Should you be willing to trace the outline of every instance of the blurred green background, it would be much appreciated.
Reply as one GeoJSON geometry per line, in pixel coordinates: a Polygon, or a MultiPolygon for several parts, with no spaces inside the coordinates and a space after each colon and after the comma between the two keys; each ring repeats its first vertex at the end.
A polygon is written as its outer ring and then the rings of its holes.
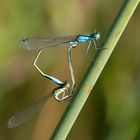
{"type": "MultiPolygon", "coordinates": [[[[34,117],[22,125],[14,129],[7,128],[7,121],[14,113],[25,108],[57,86],[52,82],[41,77],[32,64],[37,52],[24,50],[20,46],[20,40],[25,37],[31,36],[36,37],[46,36],[48,37],[61,36],[92,32],[95,30],[101,32],[102,39],[110,27],[120,8],[123,2],[122,0],[115,1],[107,0],[46,0],[9,0],[1,1],[0,8],[0,140],[48,140],[63,112],[68,104],[68,102],[60,103],[51,98],[34,117]]],[[[85,105],[68,136],[67,140],[77,139],[82,140],[140,140],[140,108],[140,51],[140,30],[139,26],[140,22],[140,9],[137,8],[119,41],[111,57],[103,71],[90,96],[85,105]]],[[[63,46],[64,47],[52,48],[47,49],[41,56],[38,63],[42,70],[62,80],[70,80],[69,72],[66,55],[67,47],[63,46]]],[[[91,61],[85,54],[84,49],[87,44],[83,44],[73,50],[72,55],[77,84],[77,88],[87,68],[91,61]]]]}

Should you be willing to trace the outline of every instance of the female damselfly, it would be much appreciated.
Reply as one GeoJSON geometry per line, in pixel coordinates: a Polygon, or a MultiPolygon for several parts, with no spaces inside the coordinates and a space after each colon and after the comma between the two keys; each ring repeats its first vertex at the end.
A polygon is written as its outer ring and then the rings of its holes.
{"type": "Polygon", "coordinates": [[[36,102],[32,105],[26,109],[13,115],[9,120],[8,123],[8,127],[10,128],[14,128],[22,124],[33,116],[44,104],[50,97],[54,97],[57,101],[63,101],[69,98],[70,96],[70,89],[71,89],[70,85],[66,80],[65,82],[54,89],[49,93],[36,102]]]}

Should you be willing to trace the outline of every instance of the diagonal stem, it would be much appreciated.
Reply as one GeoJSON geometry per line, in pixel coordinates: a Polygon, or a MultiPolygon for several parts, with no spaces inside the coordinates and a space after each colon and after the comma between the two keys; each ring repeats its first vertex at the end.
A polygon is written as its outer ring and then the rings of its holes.
{"type": "Polygon", "coordinates": [[[130,19],[138,4],[140,0],[125,0],[119,12],[110,29],[108,33],[105,38],[105,40],[102,45],[101,47],[106,48],[108,49],[105,49],[99,50],[96,56],[95,61],[95,62],[91,64],[82,82],[78,92],[69,105],[63,115],[54,132],[51,138],[53,140],[65,140],[76,119],[78,116],[88,97],[89,96],[91,91],[102,71],[117,43],[130,19]]]}

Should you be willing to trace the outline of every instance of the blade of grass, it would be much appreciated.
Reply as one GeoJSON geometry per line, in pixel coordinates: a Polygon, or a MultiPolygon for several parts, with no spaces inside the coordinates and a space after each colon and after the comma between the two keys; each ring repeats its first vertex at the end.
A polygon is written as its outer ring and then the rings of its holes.
{"type": "Polygon", "coordinates": [[[110,29],[107,35],[106,36],[104,41],[101,47],[106,48],[108,49],[102,49],[98,51],[96,56],[95,58],[95,62],[91,64],[85,76],[77,94],[73,99],[67,108],[63,115],[54,132],[51,138],[53,140],[64,140],[67,136],[83,106],[87,99],[91,91],[102,71],[106,63],[109,58],[119,39],[129,21],[139,2],[139,0],[125,0],[119,12],[110,29]]]}

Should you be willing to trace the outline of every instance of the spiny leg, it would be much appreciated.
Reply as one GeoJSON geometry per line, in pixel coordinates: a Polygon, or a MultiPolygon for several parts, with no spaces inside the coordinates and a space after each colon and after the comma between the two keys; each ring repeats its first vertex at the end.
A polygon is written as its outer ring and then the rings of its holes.
{"type": "Polygon", "coordinates": [[[92,41],[89,41],[88,48],[87,46],[85,54],[94,62],[95,61],[89,54],[88,56],[89,49],[91,45],[92,41]]]}
{"type": "Polygon", "coordinates": [[[71,88],[69,84],[64,88],[63,92],[60,93],[61,94],[62,93],[62,96],[60,100],[63,101],[68,101],[68,98],[72,96],[70,95],[73,95],[71,91],[71,88]]]}
{"type": "Polygon", "coordinates": [[[67,93],[66,91],[62,93],[62,96],[60,100],[63,101],[70,97],[70,93],[67,93]]]}
{"type": "Polygon", "coordinates": [[[75,78],[72,64],[71,51],[73,47],[74,46],[69,46],[67,54],[68,58],[68,64],[70,71],[71,78],[72,82],[71,90],[69,94],[71,95],[69,96],[71,96],[75,86],[75,78]]]}
{"type": "Polygon", "coordinates": [[[101,47],[97,47],[96,42],[99,44],[99,41],[94,39],[92,39],[94,46],[95,49],[104,49],[101,47]]]}
{"type": "Polygon", "coordinates": [[[51,80],[55,83],[59,85],[63,84],[63,82],[62,82],[58,79],[44,73],[37,65],[38,64],[36,64],[39,57],[42,51],[43,50],[40,50],[35,59],[33,63],[35,67],[43,77],[45,77],[51,80]]]}
{"type": "Polygon", "coordinates": [[[95,49],[99,49],[98,48],[94,39],[93,38],[93,42],[95,49]]]}
{"type": "Polygon", "coordinates": [[[87,55],[92,42],[90,41],[87,48],[86,49],[86,55],[87,55]]]}
{"type": "Polygon", "coordinates": [[[89,49],[91,45],[92,41],[93,43],[93,45],[95,49],[103,49],[99,47],[97,47],[95,39],[93,39],[90,41],[89,42],[88,46],[86,50],[86,54],[94,63],[95,61],[89,54],[88,56],[89,49]]]}
{"type": "Polygon", "coordinates": [[[57,101],[63,101],[70,97],[69,90],[69,88],[62,86],[62,87],[54,90],[55,98],[57,101]]]}

